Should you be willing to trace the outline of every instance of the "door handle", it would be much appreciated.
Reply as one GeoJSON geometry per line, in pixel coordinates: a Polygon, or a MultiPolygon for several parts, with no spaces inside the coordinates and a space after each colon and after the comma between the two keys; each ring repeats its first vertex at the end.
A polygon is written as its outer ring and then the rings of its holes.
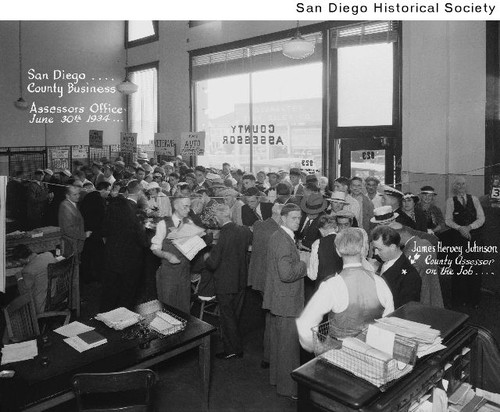
{"type": "Polygon", "coordinates": [[[373,139],[378,140],[380,140],[382,147],[386,147],[390,146],[391,143],[390,143],[389,139],[393,139],[395,137],[389,136],[373,136],[373,139]]]}

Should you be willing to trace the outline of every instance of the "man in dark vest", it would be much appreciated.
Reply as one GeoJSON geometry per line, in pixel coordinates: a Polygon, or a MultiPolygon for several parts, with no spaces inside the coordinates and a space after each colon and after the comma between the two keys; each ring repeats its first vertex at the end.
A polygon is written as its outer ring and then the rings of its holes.
{"type": "Polygon", "coordinates": [[[328,277],[340,273],[343,267],[342,264],[342,260],[336,251],[335,244],[334,244],[336,236],[336,225],[335,216],[328,215],[324,215],[319,218],[318,227],[322,237],[313,243],[308,268],[308,277],[315,282],[315,289],[318,289],[320,283],[328,277]]]}
{"type": "Polygon", "coordinates": [[[463,305],[470,304],[477,307],[480,302],[481,273],[484,268],[472,265],[461,265],[456,261],[460,254],[463,256],[463,260],[474,260],[481,256],[476,252],[467,250],[469,246],[473,248],[480,243],[480,235],[479,231],[485,221],[484,212],[478,198],[467,193],[467,186],[464,177],[458,177],[453,184],[453,188],[454,196],[447,199],[446,205],[445,220],[446,225],[451,228],[448,239],[452,246],[462,246],[462,253],[457,253],[450,257],[454,261],[451,267],[453,271],[452,284],[452,297],[454,303],[463,305]]]}

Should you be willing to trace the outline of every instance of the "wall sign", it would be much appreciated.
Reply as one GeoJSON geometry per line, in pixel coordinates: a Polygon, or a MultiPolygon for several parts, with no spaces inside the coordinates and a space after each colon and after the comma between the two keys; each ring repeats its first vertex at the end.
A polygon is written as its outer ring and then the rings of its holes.
{"type": "Polygon", "coordinates": [[[186,132],[181,134],[180,153],[182,155],[204,155],[205,149],[205,132],[186,132]]]}
{"type": "Polygon", "coordinates": [[[137,133],[131,133],[121,132],[120,135],[120,140],[121,152],[130,153],[136,153],[137,151],[137,133]]]}
{"type": "Polygon", "coordinates": [[[103,146],[103,131],[101,130],[89,130],[89,146],[95,148],[102,148],[103,146]]]}
{"type": "Polygon", "coordinates": [[[156,155],[164,155],[175,156],[175,141],[172,133],[155,133],[154,138],[154,150],[156,155]]]}
{"type": "Polygon", "coordinates": [[[72,158],[75,159],[84,159],[88,158],[88,150],[87,146],[83,145],[78,145],[76,146],[72,146],[71,148],[72,154],[72,158]]]}
{"type": "Polygon", "coordinates": [[[60,149],[56,150],[50,149],[51,169],[54,171],[60,171],[66,169],[70,169],[69,160],[69,149],[60,149]]]}

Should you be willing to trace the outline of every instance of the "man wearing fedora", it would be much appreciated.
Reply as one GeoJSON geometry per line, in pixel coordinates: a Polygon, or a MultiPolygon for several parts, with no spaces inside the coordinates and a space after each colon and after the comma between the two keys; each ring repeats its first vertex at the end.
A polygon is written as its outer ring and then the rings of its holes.
{"type": "Polygon", "coordinates": [[[371,231],[372,243],[374,254],[379,256],[383,263],[380,269],[380,274],[386,281],[393,295],[395,309],[411,301],[419,302],[420,298],[422,281],[417,271],[412,265],[408,259],[400,249],[401,237],[397,231],[385,224],[381,224],[371,231]]]}
{"type": "Polygon", "coordinates": [[[300,203],[300,207],[303,213],[301,224],[297,236],[299,240],[299,249],[308,250],[310,252],[313,242],[321,237],[319,230],[319,218],[324,215],[327,207],[327,203],[323,196],[319,193],[315,193],[303,198],[300,203]]]}

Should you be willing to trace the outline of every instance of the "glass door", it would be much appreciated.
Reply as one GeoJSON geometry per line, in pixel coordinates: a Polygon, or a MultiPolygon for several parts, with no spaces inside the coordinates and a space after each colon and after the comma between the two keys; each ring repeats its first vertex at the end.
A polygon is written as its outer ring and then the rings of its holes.
{"type": "Polygon", "coordinates": [[[393,138],[385,138],[341,139],[340,144],[340,176],[351,177],[357,176],[364,179],[370,176],[376,177],[383,184],[392,184],[394,181],[394,157],[393,138]]]}

